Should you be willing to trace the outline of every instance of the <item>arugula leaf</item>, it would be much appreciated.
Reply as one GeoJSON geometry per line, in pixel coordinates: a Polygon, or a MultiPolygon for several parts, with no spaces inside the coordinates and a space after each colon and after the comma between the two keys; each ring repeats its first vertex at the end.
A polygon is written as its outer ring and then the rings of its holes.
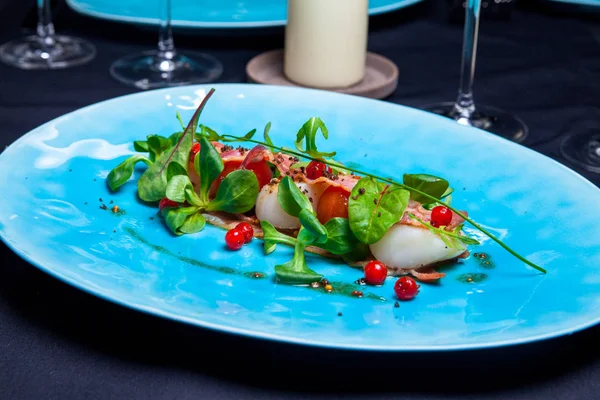
{"type": "Polygon", "coordinates": [[[274,151],[273,145],[274,147],[274,145],[269,135],[269,134],[271,127],[271,122],[268,122],[265,127],[264,130],[263,135],[266,146],[268,148],[272,151],[274,151]]]}
{"type": "Polygon", "coordinates": [[[207,94],[193,116],[185,130],[176,144],[171,150],[162,154],[156,160],[140,178],[138,181],[138,194],[141,199],[148,202],[157,201],[165,196],[166,188],[168,182],[167,177],[166,170],[169,164],[174,161],[184,166],[188,166],[190,152],[193,144],[194,132],[199,120],[200,115],[206,103],[214,92],[212,88],[207,94]]]}
{"type": "Polygon", "coordinates": [[[224,164],[220,155],[214,147],[205,137],[200,137],[200,152],[194,161],[194,166],[197,173],[200,177],[200,182],[199,195],[203,202],[208,203],[208,193],[212,183],[221,173],[224,168],[224,164]]]}
{"type": "Polygon", "coordinates": [[[232,213],[243,213],[248,211],[254,207],[259,191],[259,184],[255,174],[249,170],[236,170],[227,175],[220,185],[215,198],[206,207],[206,211],[224,211],[232,213]]]}
{"type": "Polygon", "coordinates": [[[358,182],[352,191],[349,201],[348,207],[350,227],[357,239],[366,244],[371,244],[380,240],[393,224],[397,223],[401,219],[410,199],[410,192],[397,186],[390,186],[382,183],[371,177],[363,177],[358,182]]]}
{"type": "Polygon", "coordinates": [[[177,175],[169,180],[166,191],[166,197],[178,203],[182,203],[186,201],[193,206],[204,207],[206,203],[202,202],[202,201],[193,189],[193,186],[188,175],[177,175]]]}
{"type": "Polygon", "coordinates": [[[481,243],[475,239],[465,235],[460,235],[460,231],[462,230],[462,226],[458,226],[452,231],[448,231],[443,228],[434,227],[429,223],[425,222],[411,213],[409,213],[409,217],[418,221],[433,233],[439,236],[446,245],[451,248],[459,248],[456,243],[457,241],[463,244],[468,245],[478,245],[481,243]]]}
{"type": "Polygon", "coordinates": [[[242,139],[238,140],[227,139],[227,141],[238,141],[243,142],[252,139],[255,134],[257,130],[256,129],[252,129],[252,130],[242,137],[242,139]]]}
{"type": "MultiPolygon", "coordinates": [[[[189,217],[199,212],[198,207],[186,207],[182,208],[166,207],[161,211],[161,215],[162,215],[169,229],[176,235],[180,235],[188,232],[183,232],[181,229],[184,225],[189,217]]],[[[192,221],[183,229],[189,230],[195,226],[196,228],[200,225],[197,220],[196,221],[192,221]]],[[[204,226],[202,223],[202,229],[204,226]]]]}
{"type": "Polygon", "coordinates": [[[111,190],[114,191],[124,184],[130,179],[133,174],[135,165],[139,162],[142,162],[149,166],[153,163],[150,160],[143,156],[139,155],[135,155],[128,158],[111,170],[107,177],[107,182],[111,190]]]}
{"type": "Polygon", "coordinates": [[[320,130],[324,138],[328,140],[328,131],[323,121],[317,117],[312,117],[301,127],[297,134],[295,145],[297,150],[306,154],[314,158],[322,159],[327,157],[331,157],[335,156],[336,152],[320,152],[317,148],[316,141],[317,131],[320,130]],[[302,147],[304,139],[306,142],[305,148],[302,147]]]}
{"type": "MultiPolygon", "coordinates": [[[[436,176],[425,174],[404,174],[403,179],[404,185],[418,190],[438,199],[442,197],[449,187],[449,182],[442,178],[436,176]]],[[[431,202],[429,199],[417,193],[412,192],[411,195],[412,199],[424,204],[431,202]]]]}
{"type": "Polygon", "coordinates": [[[208,141],[233,142],[244,142],[252,139],[256,132],[256,129],[253,129],[241,137],[231,138],[224,135],[220,135],[214,130],[204,125],[200,125],[201,133],[196,133],[195,137],[197,141],[200,141],[200,138],[205,137],[208,141]]]}
{"type": "Polygon", "coordinates": [[[280,282],[290,284],[309,284],[309,283],[321,280],[322,276],[309,268],[308,267],[305,260],[305,245],[301,239],[303,231],[302,227],[299,236],[299,240],[296,241],[294,251],[294,255],[292,259],[284,264],[275,266],[276,279],[280,282]]]}
{"type": "Polygon", "coordinates": [[[325,243],[328,238],[328,232],[326,228],[320,222],[312,210],[313,209],[302,209],[299,214],[298,218],[299,218],[301,224],[311,236],[311,243],[325,243]]]}
{"type": "Polygon", "coordinates": [[[200,133],[196,133],[195,136],[196,140],[199,142],[202,137],[204,137],[208,140],[212,142],[213,141],[221,141],[224,139],[223,136],[219,135],[216,131],[202,124],[199,125],[200,131],[200,133]]]}
{"type": "Polygon", "coordinates": [[[336,217],[329,220],[325,225],[327,233],[327,241],[316,245],[319,247],[335,255],[343,255],[351,252],[361,244],[351,231],[348,219],[336,217]]]}
{"type": "Polygon", "coordinates": [[[272,224],[265,220],[260,221],[261,227],[263,231],[264,237],[263,236],[264,244],[264,251],[266,255],[270,254],[275,250],[278,243],[290,245],[290,246],[294,247],[297,241],[297,239],[279,232],[272,224]]]}
{"type": "Polygon", "coordinates": [[[313,208],[309,200],[300,190],[289,176],[286,176],[280,183],[278,189],[278,201],[283,210],[288,214],[294,217],[299,217],[301,210],[309,210],[312,212],[313,208]]]}

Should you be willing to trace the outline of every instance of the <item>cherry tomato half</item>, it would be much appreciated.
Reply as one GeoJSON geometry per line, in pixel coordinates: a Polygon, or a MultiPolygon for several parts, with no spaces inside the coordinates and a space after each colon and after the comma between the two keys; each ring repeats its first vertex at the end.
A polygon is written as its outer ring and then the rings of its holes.
{"type": "Polygon", "coordinates": [[[350,193],[343,189],[335,186],[331,186],[323,192],[318,203],[317,210],[317,217],[322,224],[324,224],[331,219],[337,217],[348,218],[348,200],[350,193]]]}
{"type": "Polygon", "coordinates": [[[332,170],[327,164],[313,160],[307,165],[306,170],[306,176],[310,179],[316,179],[322,176],[326,173],[331,174],[332,170]]]}
{"type": "Polygon", "coordinates": [[[251,163],[246,166],[246,169],[250,170],[254,172],[257,178],[259,185],[259,190],[263,188],[267,184],[272,180],[273,174],[267,162],[265,161],[259,161],[261,162],[251,163]]]}
{"type": "Polygon", "coordinates": [[[236,170],[241,166],[242,161],[238,160],[233,160],[225,162],[224,168],[220,175],[213,182],[209,190],[209,196],[213,198],[216,194],[221,183],[227,175],[236,170]]]}

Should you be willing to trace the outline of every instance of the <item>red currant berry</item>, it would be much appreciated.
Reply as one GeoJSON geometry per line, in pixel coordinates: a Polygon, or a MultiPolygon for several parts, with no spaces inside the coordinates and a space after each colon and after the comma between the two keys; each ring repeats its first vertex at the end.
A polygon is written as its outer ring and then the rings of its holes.
{"type": "Polygon", "coordinates": [[[175,202],[165,197],[166,198],[162,198],[159,203],[159,209],[161,212],[164,208],[169,207],[177,208],[178,207],[178,203],[175,202]]]}
{"type": "Polygon", "coordinates": [[[235,250],[239,250],[244,244],[244,234],[240,229],[233,228],[228,231],[225,236],[225,240],[226,244],[230,249],[235,250]]]}
{"type": "Polygon", "coordinates": [[[414,298],[418,294],[419,290],[419,286],[413,278],[404,276],[397,280],[394,286],[394,290],[397,297],[401,300],[409,300],[414,298]]]}
{"type": "Polygon", "coordinates": [[[237,224],[235,228],[236,229],[240,230],[244,235],[245,241],[246,244],[250,242],[252,240],[253,236],[254,233],[253,228],[249,223],[245,222],[240,222],[242,223],[237,224]]]}
{"type": "Polygon", "coordinates": [[[365,280],[368,284],[373,285],[381,285],[384,283],[387,276],[387,268],[383,262],[377,261],[371,261],[365,266],[364,270],[365,280]]]}
{"type": "Polygon", "coordinates": [[[452,219],[453,214],[451,210],[444,206],[437,206],[432,209],[431,218],[431,225],[435,227],[442,226],[446,226],[450,224],[452,219]]]}
{"type": "Polygon", "coordinates": [[[331,174],[332,172],[331,168],[324,163],[312,160],[306,168],[306,176],[310,179],[316,179],[322,176],[326,173],[331,174]]]}

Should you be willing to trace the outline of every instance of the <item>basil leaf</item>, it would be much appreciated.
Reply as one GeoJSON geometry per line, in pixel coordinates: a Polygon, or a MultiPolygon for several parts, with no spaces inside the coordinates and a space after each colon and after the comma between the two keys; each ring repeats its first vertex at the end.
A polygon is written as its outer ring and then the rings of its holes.
{"type": "Polygon", "coordinates": [[[380,240],[393,224],[397,223],[401,219],[410,199],[410,192],[397,186],[388,186],[378,181],[371,177],[363,177],[358,182],[352,191],[349,201],[348,207],[350,228],[358,240],[366,244],[371,244],[380,240]]]}
{"type": "Polygon", "coordinates": [[[188,218],[199,211],[198,207],[189,207],[181,208],[165,207],[161,212],[167,226],[174,234],[179,235],[183,233],[180,229],[185,223],[188,218]]]}
{"type": "Polygon", "coordinates": [[[255,205],[259,190],[259,184],[255,174],[249,170],[236,170],[227,175],[220,185],[214,200],[207,205],[206,211],[224,211],[232,213],[244,213],[252,209],[255,205]]]}
{"type": "Polygon", "coordinates": [[[166,188],[168,183],[166,171],[168,166],[172,161],[177,162],[185,167],[188,165],[195,129],[198,123],[200,115],[206,103],[214,91],[212,88],[207,94],[193,116],[188,125],[176,144],[172,148],[172,149],[161,154],[156,160],[140,178],[138,181],[138,195],[144,201],[158,201],[165,196],[166,188]]]}
{"type": "Polygon", "coordinates": [[[452,199],[452,195],[450,195],[454,192],[454,188],[448,188],[441,197],[441,201],[431,202],[427,204],[422,204],[422,205],[425,209],[432,210],[434,207],[442,205],[443,206],[452,204],[451,203],[452,199]]]}
{"type": "Polygon", "coordinates": [[[290,215],[294,217],[299,217],[300,212],[305,209],[312,212],[313,208],[309,200],[300,190],[289,176],[286,176],[280,183],[278,189],[278,201],[283,210],[290,215]]]}
{"type": "Polygon", "coordinates": [[[135,151],[140,152],[149,152],[149,150],[148,143],[145,141],[134,141],[133,143],[134,149],[135,151]]]}
{"type": "Polygon", "coordinates": [[[352,252],[360,243],[351,231],[348,219],[336,217],[329,220],[325,225],[327,233],[327,241],[317,246],[335,255],[343,255],[352,252]]]}
{"type": "Polygon", "coordinates": [[[186,175],[187,177],[187,170],[180,164],[176,162],[171,162],[167,168],[167,180],[170,181],[172,177],[176,176],[177,175],[186,175]]]}
{"type": "Polygon", "coordinates": [[[276,229],[272,224],[265,220],[260,221],[261,227],[263,231],[264,249],[265,254],[267,255],[271,253],[275,250],[278,243],[290,245],[290,246],[294,247],[297,241],[295,238],[281,233],[278,231],[276,229]]]}
{"type": "MultiPolygon", "coordinates": [[[[442,178],[426,174],[404,174],[403,178],[403,182],[405,185],[423,192],[435,198],[440,199],[449,187],[449,182],[442,178]]],[[[412,199],[424,204],[430,203],[431,200],[417,193],[411,192],[412,199]]]]}
{"type": "Polygon", "coordinates": [[[322,276],[309,268],[308,267],[305,260],[305,245],[298,240],[295,245],[294,254],[292,259],[284,264],[275,266],[276,279],[280,282],[290,284],[309,284],[309,283],[321,280],[322,276]]]}
{"type": "Polygon", "coordinates": [[[328,232],[326,228],[320,222],[312,210],[313,209],[304,209],[300,211],[300,212],[298,217],[302,226],[306,229],[305,230],[311,234],[313,238],[310,242],[319,243],[325,243],[328,238],[328,232]]]}
{"type": "Polygon", "coordinates": [[[195,157],[194,164],[196,171],[200,177],[200,182],[199,195],[202,200],[208,203],[208,193],[212,183],[221,173],[224,168],[224,164],[220,155],[214,147],[205,137],[201,137],[200,142],[200,153],[195,157]]]}
{"type": "Polygon", "coordinates": [[[328,131],[323,121],[317,117],[312,117],[301,127],[297,134],[295,144],[297,150],[306,154],[314,158],[322,158],[335,156],[336,152],[320,152],[317,148],[316,141],[317,131],[320,130],[324,138],[328,140],[328,131]],[[304,141],[306,141],[304,149],[302,146],[304,141]]]}
{"type": "Polygon", "coordinates": [[[170,179],[166,191],[166,197],[178,203],[184,203],[185,201],[194,206],[203,207],[205,204],[193,190],[193,186],[188,175],[177,175],[170,179]]]}
{"type": "Polygon", "coordinates": [[[135,155],[128,158],[118,165],[112,170],[109,173],[107,177],[107,182],[111,190],[114,191],[124,184],[130,179],[133,174],[135,165],[139,162],[143,162],[149,166],[153,163],[150,160],[143,156],[139,155],[135,155]]]}
{"type": "Polygon", "coordinates": [[[205,218],[199,211],[194,214],[188,216],[183,224],[179,229],[179,231],[185,234],[191,234],[196,233],[202,231],[205,226],[206,222],[205,218]]]}

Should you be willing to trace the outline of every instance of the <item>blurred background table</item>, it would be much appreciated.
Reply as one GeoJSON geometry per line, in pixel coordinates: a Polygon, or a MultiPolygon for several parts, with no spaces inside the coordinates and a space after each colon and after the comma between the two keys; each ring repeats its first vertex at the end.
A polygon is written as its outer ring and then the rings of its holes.
{"type": "MultiPolygon", "coordinates": [[[[357,353],[293,346],[227,335],[174,323],[125,309],[72,288],[28,265],[2,244],[0,248],[0,397],[7,399],[36,398],[52,399],[247,398],[302,398],[311,395],[328,398],[451,398],[457,397],[503,399],[597,399],[600,392],[600,326],[568,336],[533,344],[480,351],[399,354],[357,353]]],[[[476,100],[504,108],[519,115],[531,129],[524,145],[566,164],[558,150],[561,137],[571,129],[600,126],[600,17],[592,15],[557,11],[545,2],[521,2],[507,21],[482,21],[475,86],[476,100]]],[[[0,65],[0,146],[7,146],[26,132],[60,115],[97,102],[138,91],[119,84],[108,75],[109,65],[120,56],[155,47],[156,31],[84,17],[58,1],[54,10],[57,31],[89,39],[97,48],[97,58],[87,65],[59,71],[23,71],[0,65]]],[[[463,26],[449,23],[444,1],[425,1],[416,6],[371,18],[369,50],[384,55],[397,63],[400,73],[398,90],[385,101],[412,106],[455,99],[463,26]]],[[[176,33],[177,48],[205,51],[222,61],[225,71],[219,82],[246,82],[245,64],[258,53],[283,47],[283,28],[246,31],[209,31],[176,33]]],[[[0,43],[24,34],[35,26],[34,1],[0,0],[0,43]]],[[[599,186],[600,175],[574,169],[599,186]]]]}

